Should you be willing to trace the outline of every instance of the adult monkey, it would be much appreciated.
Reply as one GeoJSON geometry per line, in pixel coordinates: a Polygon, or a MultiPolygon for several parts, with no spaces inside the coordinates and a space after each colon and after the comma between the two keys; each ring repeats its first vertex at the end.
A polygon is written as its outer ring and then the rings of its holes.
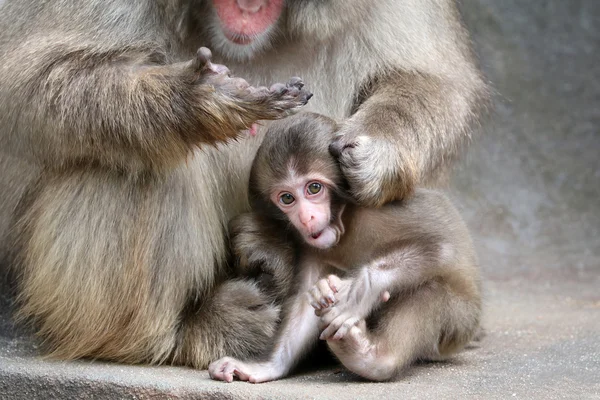
{"type": "Polygon", "coordinates": [[[247,122],[238,103],[222,109],[216,95],[236,90],[229,85],[223,89],[202,74],[208,54],[195,55],[199,46],[211,47],[215,59],[252,83],[267,84],[302,75],[316,95],[309,108],[345,121],[331,150],[338,155],[355,197],[365,205],[378,205],[409,194],[415,185],[434,181],[466,140],[486,88],[472,59],[467,35],[452,0],[277,0],[147,1],[101,0],[40,2],[31,0],[6,0],[0,7],[0,230],[3,258],[10,247],[20,278],[21,314],[34,320],[55,355],[65,358],[90,356],[127,362],[170,362],[202,368],[223,354],[243,358],[264,349],[273,333],[278,311],[249,281],[225,281],[226,221],[246,208],[246,184],[253,154],[260,143],[260,136],[224,146],[216,143],[247,122]],[[218,121],[224,122],[223,135],[218,134],[218,121]],[[200,100],[192,85],[205,95],[200,100]]]}

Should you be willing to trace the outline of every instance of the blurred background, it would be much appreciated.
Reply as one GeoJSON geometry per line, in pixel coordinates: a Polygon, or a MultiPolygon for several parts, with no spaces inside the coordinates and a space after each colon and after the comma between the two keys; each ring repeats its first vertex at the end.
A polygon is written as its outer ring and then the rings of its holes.
{"type": "Polygon", "coordinates": [[[461,0],[463,15],[471,31],[483,70],[496,91],[495,107],[483,128],[483,134],[475,143],[468,160],[461,168],[454,182],[455,190],[476,237],[482,264],[487,276],[493,279],[592,280],[600,278],[600,0],[532,0],[461,0]]]}

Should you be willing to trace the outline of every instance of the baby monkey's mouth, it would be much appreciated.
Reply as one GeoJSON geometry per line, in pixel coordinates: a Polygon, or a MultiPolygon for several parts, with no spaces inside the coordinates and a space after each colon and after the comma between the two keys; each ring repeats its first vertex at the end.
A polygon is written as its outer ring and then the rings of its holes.
{"type": "Polygon", "coordinates": [[[310,235],[312,239],[318,239],[321,235],[323,232],[323,230],[322,229],[321,231],[314,233],[310,235]]]}

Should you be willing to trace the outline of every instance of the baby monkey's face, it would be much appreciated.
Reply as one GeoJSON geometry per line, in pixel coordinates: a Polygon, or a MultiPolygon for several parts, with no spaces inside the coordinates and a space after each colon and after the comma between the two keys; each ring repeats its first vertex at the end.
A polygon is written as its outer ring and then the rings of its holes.
{"type": "Polygon", "coordinates": [[[270,198],[272,202],[284,212],[289,220],[297,230],[308,245],[321,249],[326,249],[338,244],[342,231],[341,223],[332,213],[331,201],[332,201],[331,189],[334,183],[325,177],[316,173],[301,175],[290,173],[285,181],[280,182],[273,187],[270,198]]]}

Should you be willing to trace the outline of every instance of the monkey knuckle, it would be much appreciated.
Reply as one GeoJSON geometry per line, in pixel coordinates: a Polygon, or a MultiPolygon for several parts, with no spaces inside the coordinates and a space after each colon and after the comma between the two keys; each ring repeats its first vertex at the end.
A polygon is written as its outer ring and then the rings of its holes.
{"type": "Polygon", "coordinates": [[[340,315],[332,321],[331,325],[336,327],[338,329],[343,325],[347,318],[342,314],[343,315],[340,315]]]}
{"type": "Polygon", "coordinates": [[[333,274],[332,274],[328,276],[327,281],[329,286],[333,286],[339,290],[342,285],[342,280],[337,276],[333,274]]]}
{"type": "Polygon", "coordinates": [[[275,97],[282,97],[288,91],[288,87],[284,84],[280,83],[276,83],[272,85],[271,85],[269,89],[269,92],[275,97]]]}
{"type": "Polygon", "coordinates": [[[332,313],[326,313],[322,315],[320,319],[320,323],[324,326],[328,326],[332,323],[335,318],[335,316],[333,315],[329,315],[332,313]]]}
{"type": "Polygon", "coordinates": [[[300,89],[294,86],[288,86],[288,90],[287,93],[288,97],[293,98],[297,98],[300,93],[300,89]]]}
{"type": "Polygon", "coordinates": [[[324,310],[320,310],[323,314],[320,319],[320,322],[328,326],[335,317],[333,316],[331,311],[325,312],[324,310]]]}
{"type": "Polygon", "coordinates": [[[297,87],[301,89],[304,85],[302,78],[298,77],[292,77],[287,83],[288,86],[293,86],[297,87]]]}
{"type": "Polygon", "coordinates": [[[351,317],[344,322],[343,326],[348,330],[350,329],[357,324],[358,320],[357,318],[353,317],[351,317]]]}
{"type": "Polygon", "coordinates": [[[320,295],[323,296],[329,292],[329,284],[327,280],[322,280],[318,282],[318,290],[320,295]]]}
{"type": "Polygon", "coordinates": [[[331,325],[330,325],[326,327],[327,328],[323,330],[322,335],[323,337],[328,338],[336,331],[336,328],[331,325]]]}

